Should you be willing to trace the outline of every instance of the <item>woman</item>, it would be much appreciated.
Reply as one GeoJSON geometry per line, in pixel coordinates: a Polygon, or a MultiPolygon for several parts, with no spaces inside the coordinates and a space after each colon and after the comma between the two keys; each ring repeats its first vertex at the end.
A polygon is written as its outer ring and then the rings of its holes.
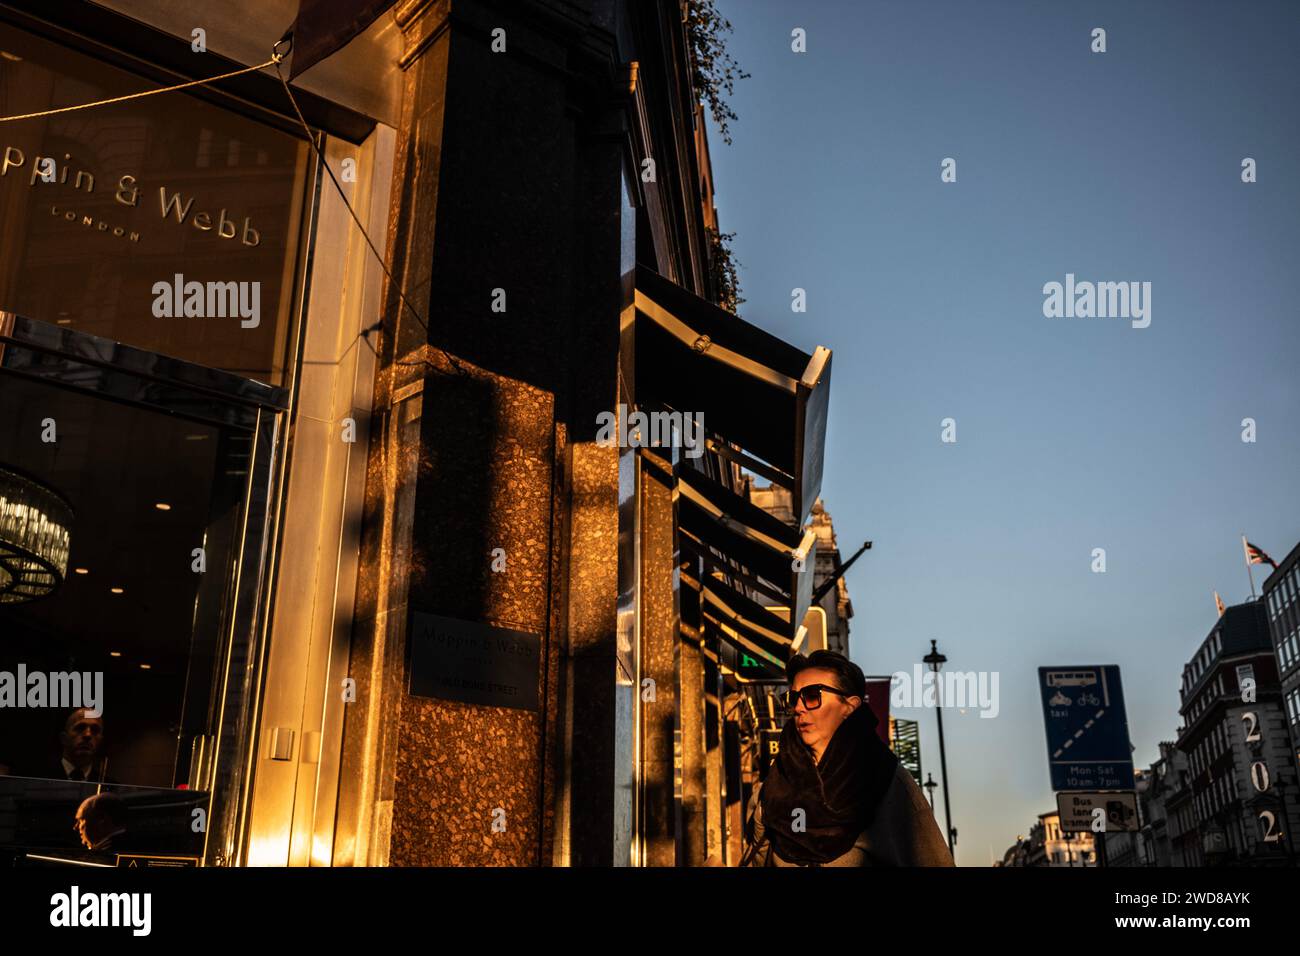
{"type": "Polygon", "coordinates": [[[756,787],[749,807],[754,820],[755,848],[748,866],[954,866],[953,860],[929,807],[914,779],[876,734],[877,720],[866,703],[866,682],[861,668],[836,652],[819,650],[807,657],[796,655],[785,667],[791,688],[785,699],[793,715],[782,730],[778,752],[763,783],[756,787]]]}

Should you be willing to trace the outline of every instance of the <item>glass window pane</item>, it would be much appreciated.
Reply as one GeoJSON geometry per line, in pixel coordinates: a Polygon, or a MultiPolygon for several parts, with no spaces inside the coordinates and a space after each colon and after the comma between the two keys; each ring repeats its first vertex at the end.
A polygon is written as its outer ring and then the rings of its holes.
{"type": "MultiPolygon", "coordinates": [[[[309,148],[303,139],[179,91],[82,111],[4,124],[0,145],[0,309],[278,385],[284,383],[299,237],[309,165],[309,148]]],[[[5,24],[0,24],[0,82],[6,114],[28,113],[141,91],[161,85],[5,24]]]]}
{"type": "Polygon", "coordinates": [[[221,631],[242,516],[248,457],[248,435],[0,372],[0,469],[17,469],[66,500],[72,511],[66,577],[48,596],[16,603],[0,603],[0,672],[80,675],[81,700],[51,697],[35,706],[0,708],[0,762],[17,775],[66,778],[61,759],[93,759],[93,778],[160,788],[178,784],[178,752],[187,692],[203,697],[190,703],[206,710],[208,689],[194,672],[214,667],[213,652],[221,631]],[[61,736],[73,706],[88,704],[91,693],[103,714],[93,746],[61,736]],[[58,441],[42,441],[45,420],[53,421],[58,441]]]}

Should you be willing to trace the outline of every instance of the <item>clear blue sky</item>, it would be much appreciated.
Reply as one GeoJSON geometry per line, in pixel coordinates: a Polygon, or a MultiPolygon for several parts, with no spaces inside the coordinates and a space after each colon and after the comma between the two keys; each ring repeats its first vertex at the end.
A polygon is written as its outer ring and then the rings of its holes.
{"type": "MultiPolygon", "coordinates": [[[[985,866],[1053,804],[1036,670],[1041,664],[1120,664],[1137,764],[1146,767],[1176,732],[1180,669],[1215,622],[1213,589],[1230,604],[1250,597],[1240,533],[1280,560],[1300,538],[1300,260],[1300,4],[1179,2],[1107,3],[717,0],[734,27],[728,47],[752,77],[736,84],[732,147],[710,130],[720,222],[742,264],[743,317],[808,350],[821,343],[835,351],[824,496],[845,553],[869,537],[875,548],[850,571],[853,658],[870,674],[910,669],[936,637],[954,669],[1000,671],[1000,716],[944,713],[959,863],[985,866]],[[1044,318],[1042,286],[1070,272],[1080,280],[1152,282],[1151,327],[1135,330],[1126,319],[1044,318]],[[1240,182],[1242,157],[1257,159],[1258,183],[1240,182]],[[1092,27],[1107,29],[1107,53],[1090,53],[1092,27]],[[792,28],[807,29],[808,53],[790,52],[792,28]],[[957,444],[940,443],[940,421],[956,419],[957,444]],[[957,183],[940,183],[940,162],[957,159],[957,183]],[[807,289],[807,314],[791,312],[792,288],[807,289]],[[1242,418],[1257,419],[1258,442],[1241,442],[1242,418]],[[1091,573],[1091,551],[1106,548],[1107,573],[1091,573]]],[[[925,769],[940,776],[934,711],[917,708],[898,715],[921,719],[925,769]]]]}

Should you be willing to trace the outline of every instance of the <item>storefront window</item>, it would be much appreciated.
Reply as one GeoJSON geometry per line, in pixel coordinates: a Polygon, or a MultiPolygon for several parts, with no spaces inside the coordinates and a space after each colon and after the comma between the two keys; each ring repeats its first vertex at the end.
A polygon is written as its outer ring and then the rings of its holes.
{"type": "MultiPolygon", "coordinates": [[[[0,469],[21,461],[24,475],[68,502],[71,514],[66,578],[46,597],[0,605],[4,636],[0,644],[0,672],[15,674],[91,673],[100,686],[84,687],[80,706],[94,693],[104,714],[92,778],[127,784],[169,787],[177,783],[178,749],[192,652],[211,656],[220,633],[224,593],[232,571],[245,487],[250,435],[192,421],[15,376],[1,378],[0,469]],[[51,421],[57,441],[43,442],[44,422],[51,421]]],[[[16,775],[65,778],[58,738],[73,707],[51,706],[55,694],[47,681],[46,700],[38,700],[29,679],[24,698],[0,709],[0,761],[16,775]]]]}
{"type": "MultiPolygon", "coordinates": [[[[306,242],[303,219],[315,167],[307,144],[241,103],[224,107],[195,95],[172,94],[0,125],[0,865],[35,865],[221,862],[238,855],[268,601],[268,559],[275,530],[306,242]]],[[[136,92],[158,84],[0,21],[0,114],[29,113],[136,92]]]]}
{"type": "MultiPolygon", "coordinates": [[[[5,254],[0,259],[0,309],[277,385],[285,383],[309,147],[302,139],[182,91],[0,125],[0,224],[5,254]]],[[[25,114],[139,92],[158,84],[0,22],[0,113],[25,114]]]]}

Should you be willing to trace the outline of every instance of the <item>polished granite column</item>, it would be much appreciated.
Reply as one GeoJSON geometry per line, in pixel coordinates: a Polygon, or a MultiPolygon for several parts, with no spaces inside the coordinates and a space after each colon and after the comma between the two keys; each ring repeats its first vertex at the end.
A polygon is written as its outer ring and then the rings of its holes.
{"type": "Polygon", "coordinates": [[[682,787],[682,732],[678,717],[678,618],[675,477],[671,456],[676,450],[644,449],[639,457],[642,473],[640,488],[641,522],[641,702],[643,726],[641,771],[646,866],[672,866],[679,865],[682,787]]]}
{"type": "MultiPolygon", "coordinates": [[[[725,835],[724,848],[725,856],[724,865],[735,866],[740,859],[743,851],[743,812],[742,759],[740,710],[736,708],[727,711],[728,715],[723,723],[723,750],[725,791],[723,801],[723,831],[725,835]]],[[[730,693],[723,700],[738,700],[738,694],[730,693]]]]}
{"type": "MultiPolygon", "coordinates": [[[[505,6],[473,0],[407,0],[394,10],[405,39],[405,92],[388,256],[406,302],[389,288],[381,344],[351,667],[358,695],[347,713],[336,863],[411,865],[541,865],[555,860],[555,807],[563,805],[571,827],[594,827],[597,841],[612,846],[612,812],[581,814],[589,787],[595,804],[612,802],[615,708],[612,670],[593,678],[565,655],[613,661],[617,602],[617,476],[614,452],[593,447],[597,411],[612,408],[617,391],[618,322],[623,296],[620,280],[619,143],[593,134],[607,125],[609,88],[575,81],[574,72],[598,68],[600,58],[588,59],[603,37],[541,0],[505,6]],[[412,616],[418,613],[537,635],[539,645],[537,709],[473,704],[409,694],[406,656],[412,616]],[[590,754],[568,754],[568,734],[603,742],[590,754]],[[490,35],[504,28],[508,51],[494,54],[490,35]]],[[[565,854],[573,852],[572,832],[564,833],[565,854]]]]}
{"type": "Polygon", "coordinates": [[[708,856],[707,833],[707,777],[705,763],[705,689],[699,613],[699,592],[684,585],[680,591],[680,655],[678,677],[680,691],[679,708],[682,743],[683,781],[681,841],[681,864],[687,866],[704,866],[708,856]]]}
{"type": "Polygon", "coordinates": [[[704,706],[706,801],[707,866],[725,866],[724,836],[725,804],[724,800],[725,784],[723,761],[722,718],[722,677],[718,662],[720,649],[718,639],[709,637],[706,644],[710,651],[704,662],[704,706]]]}

